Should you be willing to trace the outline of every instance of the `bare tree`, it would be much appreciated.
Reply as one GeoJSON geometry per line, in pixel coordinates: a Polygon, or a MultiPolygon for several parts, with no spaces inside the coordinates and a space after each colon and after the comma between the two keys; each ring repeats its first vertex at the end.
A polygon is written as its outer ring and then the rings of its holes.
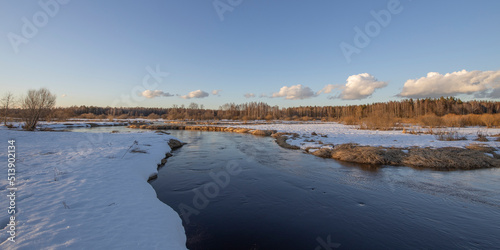
{"type": "Polygon", "coordinates": [[[31,131],[35,129],[37,124],[40,119],[48,115],[50,111],[55,105],[56,96],[49,91],[47,88],[42,88],[38,90],[29,90],[27,94],[24,98],[21,103],[21,107],[24,111],[23,119],[25,123],[24,129],[31,131]]]}
{"type": "Polygon", "coordinates": [[[8,117],[9,107],[13,105],[14,99],[14,97],[12,93],[8,91],[0,101],[1,106],[4,111],[4,125],[7,126],[7,121],[8,117]]]}

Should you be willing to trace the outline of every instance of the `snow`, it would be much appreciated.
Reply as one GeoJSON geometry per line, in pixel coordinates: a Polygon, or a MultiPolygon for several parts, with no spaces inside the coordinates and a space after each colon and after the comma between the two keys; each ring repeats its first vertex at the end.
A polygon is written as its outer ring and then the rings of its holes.
{"type": "Polygon", "coordinates": [[[104,134],[67,132],[27,132],[0,127],[0,159],[5,162],[1,164],[0,195],[0,207],[5,210],[0,217],[0,248],[7,249],[185,249],[186,238],[180,217],[174,210],[157,199],[155,191],[147,181],[150,176],[157,172],[157,165],[170,149],[167,143],[171,136],[152,132],[104,134]],[[16,209],[16,243],[7,240],[9,228],[4,226],[9,222],[7,211],[9,204],[7,196],[10,185],[7,180],[7,139],[16,139],[16,209]],[[128,150],[131,145],[136,149],[145,151],[148,153],[132,153],[128,150]]]}
{"type": "MultiPolygon", "coordinates": [[[[124,126],[122,125],[127,124],[129,123],[125,121],[123,122],[111,122],[95,121],[95,122],[91,120],[79,120],[81,121],[61,122],[39,122],[37,125],[37,129],[50,129],[57,130],[69,128],[79,128],[92,127],[91,124],[95,125],[96,126],[124,126]]],[[[12,126],[18,129],[21,129],[24,124],[25,123],[19,122],[18,122],[11,123],[12,126]]],[[[2,126],[3,130],[4,129],[6,128],[2,126]]]]}
{"type": "MultiPolygon", "coordinates": [[[[456,141],[439,141],[434,135],[426,134],[405,134],[400,130],[385,131],[369,130],[361,130],[354,126],[350,126],[337,123],[311,123],[309,124],[273,124],[251,125],[239,125],[234,127],[240,127],[252,129],[269,130],[276,130],[280,132],[298,133],[300,137],[294,139],[292,138],[288,139],[287,143],[298,146],[304,149],[308,147],[321,147],[325,144],[333,144],[356,143],[361,145],[391,147],[405,148],[414,146],[439,148],[440,147],[464,147],[474,143],[480,143],[474,141],[479,131],[490,136],[500,134],[500,129],[487,128],[481,127],[455,128],[442,128],[441,131],[453,131],[465,136],[468,140],[456,141]],[[315,140],[312,142],[306,142],[306,140],[315,140]],[[318,135],[311,135],[313,131],[318,135]],[[320,141],[324,144],[317,143],[320,141]]],[[[482,144],[493,147],[500,148],[500,142],[496,141],[494,137],[490,137],[488,142],[479,142],[482,144]]]]}

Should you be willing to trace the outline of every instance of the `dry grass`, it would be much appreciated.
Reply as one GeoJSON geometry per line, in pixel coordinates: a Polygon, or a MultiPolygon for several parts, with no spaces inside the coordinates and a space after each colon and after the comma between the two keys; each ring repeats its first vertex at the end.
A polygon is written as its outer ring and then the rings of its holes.
{"type": "Polygon", "coordinates": [[[241,128],[237,128],[233,130],[233,132],[238,133],[246,133],[251,129],[241,128]]]}
{"type": "Polygon", "coordinates": [[[480,150],[448,147],[446,148],[433,149],[427,148],[416,148],[410,149],[408,157],[404,158],[403,163],[405,165],[415,167],[430,168],[438,170],[456,170],[460,169],[464,170],[484,168],[499,167],[500,165],[500,160],[486,155],[480,150]]]}
{"type": "Polygon", "coordinates": [[[380,113],[382,114],[373,114],[363,118],[352,116],[342,117],[339,121],[346,125],[359,125],[361,129],[376,130],[384,130],[401,129],[401,124],[412,124],[430,128],[449,127],[483,126],[489,127],[500,127],[500,114],[489,114],[475,115],[477,114],[461,115],[449,114],[442,116],[438,116],[434,114],[430,114],[413,118],[398,118],[391,116],[388,114],[380,113]]]}
{"type": "Polygon", "coordinates": [[[400,149],[396,149],[392,148],[386,149],[381,147],[361,146],[356,144],[350,143],[348,144],[343,144],[335,146],[331,154],[331,158],[344,161],[358,163],[377,165],[401,165],[402,157],[406,154],[400,149]]]}
{"type": "Polygon", "coordinates": [[[361,119],[360,125],[360,129],[377,130],[385,130],[402,129],[400,125],[399,126],[400,122],[397,118],[392,117],[388,114],[373,114],[365,118],[361,119]]]}
{"type": "Polygon", "coordinates": [[[315,151],[311,154],[325,158],[331,158],[343,161],[363,164],[382,165],[408,166],[422,168],[431,168],[437,170],[456,170],[460,169],[464,170],[496,167],[500,167],[500,155],[495,154],[495,149],[476,144],[472,144],[465,148],[457,148],[451,147],[434,149],[428,148],[410,148],[406,152],[399,148],[389,148],[365,146],[360,146],[353,143],[336,145],[333,150],[324,148],[315,151]]]}
{"type": "Polygon", "coordinates": [[[319,149],[311,153],[312,154],[319,157],[324,158],[331,158],[332,156],[332,150],[327,148],[323,148],[319,149]]]}
{"type": "Polygon", "coordinates": [[[474,150],[486,153],[488,153],[492,154],[496,152],[496,149],[485,144],[476,143],[472,143],[465,147],[468,149],[474,150]]]}
{"type": "Polygon", "coordinates": [[[486,142],[490,141],[489,140],[487,137],[487,134],[483,133],[482,131],[478,131],[477,134],[477,139],[476,137],[475,141],[486,142]]]}
{"type": "Polygon", "coordinates": [[[433,114],[432,115],[428,115],[422,116],[418,118],[418,123],[423,126],[432,127],[439,127],[444,125],[444,123],[443,118],[440,117],[433,114]]]}
{"type": "Polygon", "coordinates": [[[300,147],[293,145],[288,144],[286,141],[289,138],[287,137],[291,134],[283,133],[276,133],[272,135],[274,136],[272,137],[276,138],[276,143],[280,146],[284,148],[296,150],[300,149],[300,147]]]}
{"type": "Polygon", "coordinates": [[[437,140],[442,141],[455,141],[466,140],[468,139],[464,136],[455,131],[439,131],[434,134],[437,140]]]}
{"type": "Polygon", "coordinates": [[[251,132],[252,135],[265,136],[270,136],[277,131],[269,130],[255,130],[251,132]]]}

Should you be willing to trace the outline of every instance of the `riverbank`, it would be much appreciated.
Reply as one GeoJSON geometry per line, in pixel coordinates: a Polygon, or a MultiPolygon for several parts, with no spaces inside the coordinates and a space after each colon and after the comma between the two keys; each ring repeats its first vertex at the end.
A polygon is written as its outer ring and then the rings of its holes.
{"type": "Polygon", "coordinates": [[[133,128],[155,130],[191,130],[245,133],[261,136],[273,136],[281,147],[299,150],[321,157],[362,164],[379,165],[406,166],[439,170],[464,170],[496,167],[500,167],[500,147],[494,135],[500,134],[500,129],[486,129],[487,140],[480,143],[474,140],[480,128],[465,128],[460,131],[465,139],[458,141],[440,141],[432,134],[405,134],[400,131],[377,131],[356,129],[352,126],[346,126],[341,124],[331,123],[319,124],[277,124],[255,125],[237,125],[229,127],[221,126],[204,126],[171,124],[159,125],[135,124],[128,127],[133,128]]]}
{"type": "MultiPolygon", "coordinates": [[[[61,249],[65,248],[88,249],[104,248],[115,249],[123,249],[132,247],[150,249],[185,249],[186,238],[180,217],[174,210],[157,199],[155,191],[147,181],[149,177],[157,173],[158,165],[165,164],[162,160],[171,149],[168,144],[174,137],[161,133],[148,132],[136,133],[94,133],[44,132],[28,132],[10,129],[0,126],[0,137],[6,147],[0,154],[1,159],[7,159],[7,140],[15,140],[16,153],[15,176],[16,197],[15,230],[15,243],[8,240],[9,228],[4,226],[8,223],[10,215],[6,213],[0,216],[0,222],[4,225],[0,231],[0,248],[17,249],[40,248],[61,249]]],[[[0,197],[8,197],[10,184],[5,177],[0,180],[0,197]]],[[[9,204],[8,198],[1,198],[0,206],[7,208],[9,204]]],[[[7,164],[2,164],[1,171],[7,174],[7,164]]]]}

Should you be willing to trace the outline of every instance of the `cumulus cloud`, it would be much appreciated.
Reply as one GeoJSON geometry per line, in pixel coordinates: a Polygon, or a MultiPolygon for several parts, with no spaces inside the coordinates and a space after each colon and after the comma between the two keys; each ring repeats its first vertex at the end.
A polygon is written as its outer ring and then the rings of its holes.
{"type": "Polygon", "coordinates": [[[204,98],[209,96],[210,95],[206,92],[201,90],[191,91],[188,95],[180,96],[180,97],[184,99],[200,98],[204,98]]]}
{"type": "Polygon", "coordinates": [[[158,97],[169,97],[173,96],[172,94],[164,92],[160,90],[146,90],[141,93],[139,93],[139,96],[141,96],[145,97],[149,99],[152,99],[158,97]]]}
{"type": "Polygon", "coordinates": [[[285,99],[292,100],[306,99],[307,98],[315,97],[316,95],[309,87],[303,86],[300,83],[299,85],[289,86],[291,87],[285,86],[284,86],[279,90],[281,91],[272,94],[272,98],[281,97],[285,97],[285,99]]]}
{"type": "Polygon", "coordinates": [[[247,93],[243,96],[246,98],[253,98],[257,96],[253,93],[247,93]]]}
{"type": "Polygon", "coordinates": [[[218,89],[220,90],[214,90],[212,91],[212,95],[215,95],[220,96],[220,92],[223,90],[218,89]]]}
{"type": "Polygon", "coordinates": [[[361,74],[349,76],[347,80],[345,85],[337,85],[331,84],[327,85],[321,90],[317,94],[325,93],[327,94],[332,92],[336,90],[342,90],[340,94],[333,97],[328,97],[331,99],[340,98],[344,100],[359,100],[364,99],[369,97],[378,89],[386,87],[389,84],[386,82],[378,81],[375,77],[367,73],[363,73],[361,74]]]}
{"type": "Polygon", "coordinates": [[[407,80],[399,96],[404,97],[419,98],[447,96],[452,96],[462,94],[474,95],[475,97],[500,98],[500,71],[469,71],[463,70],[443,75],[436,72],[429,72],[426,77],[422,77],[418,79],[413,79],[407,80]]]}

